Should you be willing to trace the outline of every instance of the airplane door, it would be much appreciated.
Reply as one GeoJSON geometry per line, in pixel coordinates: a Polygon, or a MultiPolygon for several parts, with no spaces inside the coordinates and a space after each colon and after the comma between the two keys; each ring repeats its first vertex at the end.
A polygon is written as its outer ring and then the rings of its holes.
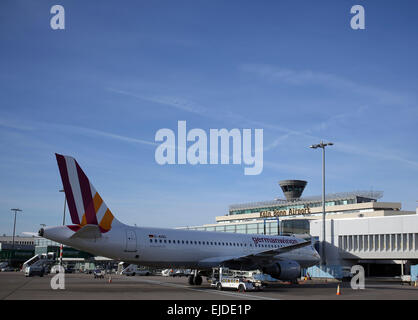
{"type": "MultiPolygon", "coordinates": [[[[247,255],[251,254],[251,252],[249,244],[247,242],[247,244],[244,248],[244,254],[247,255]]],[[[245,243],[245,240],[244,241],[245,243]]]]}
{"type": "Polygon", "coordinates": [[[128,252],[136,252],[137,250],[137,243],[136,234],[134,230],[126,230],[126,247],[125,251],[128,252]]]}
{"type": "Polygon", "coordinates": [[[251,254],[250,248],[247,246],[248,247],[244,247],[244,255],[248,255],[251,254]]]}

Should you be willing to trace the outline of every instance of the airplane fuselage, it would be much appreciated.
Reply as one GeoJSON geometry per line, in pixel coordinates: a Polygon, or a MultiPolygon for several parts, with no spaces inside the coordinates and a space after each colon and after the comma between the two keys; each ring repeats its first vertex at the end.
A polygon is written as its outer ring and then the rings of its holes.
{"type": "MultiPolygon", "coordinates": [[[[212,258],[221,257],[234,257],[245,256],[283,247],[304,241],[295,237],[217,232],[156,228],[134,227],[120,224],[98,237],[86,238],[79,237],[71,238],[74,232],[65,226],[48,228],[43,229],[43,237],[50,239],[87,252],[121,261],[148,266],[163,267],[208,268],[216,265],[216,260],[211,261],[212,258]]],[[[280,259],[297,261],[303,269],[318,263],[319,255],[311,245],[280,254],[280,259]]]]}

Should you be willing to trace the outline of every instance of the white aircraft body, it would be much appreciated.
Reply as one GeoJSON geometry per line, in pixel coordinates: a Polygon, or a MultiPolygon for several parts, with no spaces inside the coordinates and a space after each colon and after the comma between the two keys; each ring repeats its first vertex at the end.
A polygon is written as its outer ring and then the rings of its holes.
{"type": "Polygon", "coordinates": [[[113,215],[74,158],[56,154],[58,164],[73,225],[50,227],[39,229],[39,236],[97,255],[104,256],[116,260],[146,266],[193,269],[194,273],[189,278],[189,284],[201,285],[202,280],[201,275],[208,275],[213,268],[222,266],[240,270],[252,270],[259,269],[277,279],[284,280],[294,280],[300,276],[300,269],[318,264],[320,257],[310,242],[290,236],[274,236],[172,229],[140,227],[129,226],[118,221],[113,215]]]}

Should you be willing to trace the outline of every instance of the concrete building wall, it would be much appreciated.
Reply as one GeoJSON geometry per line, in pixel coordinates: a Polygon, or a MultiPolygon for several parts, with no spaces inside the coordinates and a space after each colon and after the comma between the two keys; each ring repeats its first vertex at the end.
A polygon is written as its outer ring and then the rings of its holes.
{"type": "MultiPolygon", "coordinates": [[[[354,218],[352,219],[330,219],[326,220],[326,256],[328,264],[351,264],[357,260],[364,259],[384,259],[389,260],[404,259],[413,260],[418,259],[418,215],[405,215],[403,216],[389,216],[354,218]]],[[[322,240],[322,220],[312,220],[310,223],[310,231],[312,236],[315,236],[322,240]]]]}
{"type": "MultiPolygon", "coordinates": [[[[34,245],[35,243],[35,238],[33,237],[29,237],[15,236],[14,240],[15,244],[28,245],[34,245]]],[[[11,244],[13,241],[13,237],[11,236],[0,236],[0,243],[7,244],[11,244]]]]}

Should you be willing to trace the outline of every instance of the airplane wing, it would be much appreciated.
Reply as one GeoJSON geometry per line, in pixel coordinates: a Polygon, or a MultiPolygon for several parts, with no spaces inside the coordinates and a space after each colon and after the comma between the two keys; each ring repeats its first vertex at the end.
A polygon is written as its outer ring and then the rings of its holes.
{"type": "Polygon", "coordinates": [[[215,257],[204,259],[199,262],[199,266],[204,267],[216,267],[222,264],[239,264],[256,265],[260,263],[265,263],[272,260],[281,254],[297,249],[307,246],[311,245],[310,241],[303,242],[287,246],[268,250],[260,252],[254,254],[239,256],[225,256],[215,257]]]}
{"type": "Polygon", "coordinates": [[[311,241],[304,241],[306,242],[302,242],[295,244],[283,247],[273,249],[265,251],[251,255],[245,256],[248,257],[260,257],[264,258],[264,257],[280,255],[281,254],[297,249],[307,246],[311,245],[311,241]]]}

